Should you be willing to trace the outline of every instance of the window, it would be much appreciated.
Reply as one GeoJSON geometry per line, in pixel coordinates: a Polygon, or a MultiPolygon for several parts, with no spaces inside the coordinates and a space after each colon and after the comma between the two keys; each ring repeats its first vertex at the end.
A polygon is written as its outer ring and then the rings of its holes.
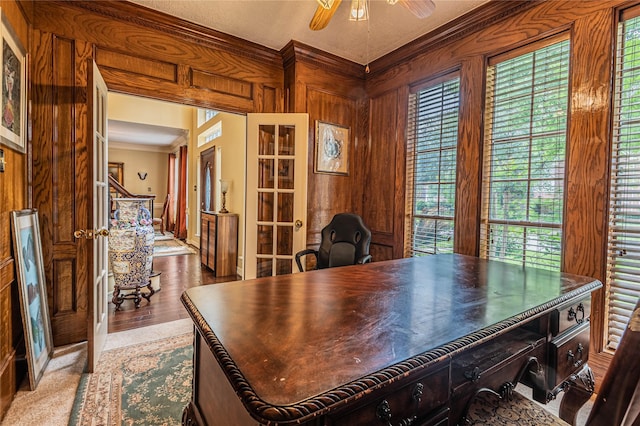
{"type": "Polygon", "coordinates": [[[218,121],[212,125],[198,136],[198,147],[204,146],[206,144],[222,136],[222,121],[218,121]]]}
{"type": "Polygon", "coordinates": [[[608,301],[608,324],[606,348],[616,349],[640,293],[640,17],[634,17],[627,20],[623,19],[619,25],[617,48],[616,78],[614,91],[613,132],[610,197],[607,275],[608,301]]]}
{"type": "Polygon", "coordinates": [[[482,257],[559,271],[561,263],[563,206],[568,96],[569,40],[564,36],[490,59],[487,75],[487,89],[483,175],[483,199],[480,253],[482,257]]]}
{"type": "Polygon", "coordinates": [[[199,127],[201,126],[216,116],[219,112],[220,111],[215,110],[205,109],[199,108],[197,111],[197,126],[199,127]]]}
{"type": "Polygon", "coordinates": [[[222,122],[220,121],[213,125],[207,133],[205,137],[205,142],[209,142],[212,141],[217,138],[222,136],[222,122]]]}
{"type": "Polygon", "coordinates": [[[409,104],[408,148],[407,159],[407,211],[411,212],[406,229],[410,233],[405,240],[407,244],[405,251],[406,256],[423,256],[429,254],[453,252],[454,220],[459,104],[459,78],[456,73],[430,83],[425,87],[410,95],[409,104]]]}
{"type": "Polygon", "coordinates": [[[219,112],[215,110],[211,110],[207,109],[206,111],[205,109],[205,122],[209,121],[211,119],[216,116],[219,112]]]}

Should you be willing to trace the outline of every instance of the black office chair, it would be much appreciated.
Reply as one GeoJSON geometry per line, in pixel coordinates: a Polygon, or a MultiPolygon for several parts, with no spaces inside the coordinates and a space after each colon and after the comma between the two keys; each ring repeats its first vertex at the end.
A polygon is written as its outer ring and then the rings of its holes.
{"type": "Polygon", "coordinates": [[[301,261],[301,257],[312,254],[316,257],[316,269],[368,263],[372,261],[372,257],[369,253],[369,249],[371,240],[371,232],[365,225],[360,216],[352,213],[340,213],[335,215],[329,224],[323,228],[321,234],[322,238],[319,250],[307,249],[296,253],[295,257],[298,268],[300,272],[304,271],[301,261]]]}

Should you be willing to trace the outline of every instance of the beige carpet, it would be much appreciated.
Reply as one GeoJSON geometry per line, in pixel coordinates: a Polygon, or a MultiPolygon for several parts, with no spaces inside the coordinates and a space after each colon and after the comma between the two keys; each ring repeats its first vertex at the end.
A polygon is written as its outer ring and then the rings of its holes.
{"type": "Polygon", "coordinates": [[[87,360],[86,343],[72,345],[56,348],[42,378],[35,391],[29,391],[26,381],[14,398],[8,412],[3,420],[1,425],[22,426],[39,426],[43,425],[52,426],[58,425],[62,426],[67,425],[77,387],[87,360]]]}
{"type": "MultiPolygon", "coordinates": [[[[87,355],[86,350],[86,342],[72,345],[56,348],[52,357],[36,390],[29,392],[26,382],[17,393],[1,425],[6,426],[67,426],[73,405],[76,391],[86,364],[87,355]]],[[[167,323],[116,333],[109,334],[105,347],[105,351],[115,350],[127,346],[185,334],[193,331],[193,326],[190,319],[183,319],[167,323]]]]}

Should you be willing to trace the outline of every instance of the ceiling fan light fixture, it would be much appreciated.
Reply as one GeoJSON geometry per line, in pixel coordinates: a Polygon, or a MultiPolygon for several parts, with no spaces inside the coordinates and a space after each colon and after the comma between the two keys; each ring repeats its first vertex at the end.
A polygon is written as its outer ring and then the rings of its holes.
{"type": "Polygon", "coordinates": [[[398,1],[399,0],[387,0],[387,3],[391,5],[395,5],[398,1]]]}
{"type": "Polygon", "coordinates": [[[323,8],[328,10],[329,9],[333,6],[334,0],[317,0],[317,1],[323,8]]]}
{"type": "Polygon", "coordinates": [[[368,5],[367,0],[351,0],[351,7],[349,15],[349,20],[354,21],[363,21],[368,20],[369,16],[368,5]]]}

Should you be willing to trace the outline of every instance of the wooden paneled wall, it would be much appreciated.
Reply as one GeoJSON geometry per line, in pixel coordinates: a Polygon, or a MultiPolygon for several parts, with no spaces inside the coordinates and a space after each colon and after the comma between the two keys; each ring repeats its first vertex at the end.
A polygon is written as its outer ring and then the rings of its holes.
{"type": "Polygon", "coordinates": [[[282,111],[283,101],[282,92],[283,84],[282,61],[279,52],[183,21],[179,21],[168,16],[127,2],[111,1],[78,2],[74,1],[37,1],[35,9],[35,28],[45,33],[52,33],[58,38],[90,42],[94,57],[110,90],[198,106],[211,107],[239,113],[282,111]]]}
{"type": "Polygon", "coordinates": [[[38,1],[33,3],[33,38],[32,61],[34,157],[33,202],[40,212],[44,231],[42,240],[55,346],[85,340],[87,336],[87,283],[90,278],[90,252],[86,240],[75,240],[73,231],[92,227],[87,197],[91,195],[91,141],[88,133],[87,84],[91,58],[96,61],[110,90],[197,106],[210,107],[235,112],[278,112],[284,109],[282,58],[281,53],[181,21],[177,23],[165,15],[124,2],[74,2],[38,1]]]}
{"type": "Polygon", "coordinates": [[[288,90],[287,112],[305,112],[309,114],[308,176],[307,195],[308,199],[307,226],[307,246],[315,248],[319,246],[321,238],[321,230],[332,218],[334,214],[342,212],[354,212],[362,215],[363,205],[363,189],[360,185],[365,174],[367,145],[366,138],[362,136],[365,131],[365,122],[359,112],[364,104],[364,67],[297,42],[291,42],[282,50],[285,70],[285,85],[288,90]],[[316,141],[317,120],[350,127],[349,156],[349,172],[347,176],[314,172],[316,141]]]}
{"type": "MultiPolygon", "coordinates": [[[[631,3],[619,1],[557,1],[540,2],[492,2],[485,7],[374,62],[366,85],[370,108],[369,130],[371,147],[365,199],[370,208],[365,210],[365,220],[373,229],[376,260],[400,256],[403,242],[402,224],[405,220],[404,197],[405,174],[404,165],[406,115],[409,89],[412,85],[452,70],[461,70],[461,100],[457,177],[455,252],[477,256],[480,227],[480,186],[486,61],[491,56],[561,32],[569,32],[571,38],[570,99],[570,117],[568,133],[563,271],[590,276],[605,281],[608,174],[612,87],[612,76],[617,8],[631,3]],[[396,165],[395,172],[388,168],[389,162],[396,165]]],[[[600,291],[595,295],[592,317],[593,347],[600,350],[604,321],[604,293],[600,291]]]]}
{"type": "MultiPolygon", "coordinates": [[[[24,360],[24,344],[15,261],[12,246],[12,237],[9,212],[30,207],[28,196],[28,153],[22,153],[1,144],[0,149],[4,151],[6,165],[4,172],[0,172],[0,419],[5,415],[19,384],[26,372],[26,364],[24,360]]],[[[29,26],[23,10],[14,0],[0,2],[2,16],[9,22],[23,46],[27,49],[29,45],[29,26]]],[[[32,149],[29,143],[28,150],[32,149]]]]}
{"type": "MultiPolygon", "coordinates": [[[[110,90],[234,112],[309,112],[309,185],[308,244],[318,244],[320,230],[339,210],[360,213],[373,233],[372,253],[376,261],[402,256],[405,218],[404,200],[407,102],[411,85],[452,70],[460,70],[462,101],[460,113],[455,251],[475,255],[478,251],[485,66],[488,57],[562,31],[571,32],[571,114],[567,163],[564,270],[605,280],[607,177],[610,135],[612,62],[617,6],[630,3],[621,0],[521,2],[494,1],[372,63],[369,75],[358,65],[292,41],[278,52],[124,2],[23,1],[25,13],[13,0],[2,1],[2,13],[7,15],[30,52],[32,145],[31,158],[6,148],[7,172],[0,174],[0,380],[2,411],[15,390],[15,352],[21,331],[13,260],[10,247],[9,210],[33,206],[39,209],[55,346],[86,338],[87,244],[73,239],[73,231],[88,227],[87,197],[89,181],[86,88],[89,58],[97,61],[110,90]],[[349,176],[319,174],[313,172],[316,119],[347,126],[351,128],[349,176]]],[[[603,333],[604,297],[600,292],[595,300],[593,316],[594,343],[603,333]]]]}

